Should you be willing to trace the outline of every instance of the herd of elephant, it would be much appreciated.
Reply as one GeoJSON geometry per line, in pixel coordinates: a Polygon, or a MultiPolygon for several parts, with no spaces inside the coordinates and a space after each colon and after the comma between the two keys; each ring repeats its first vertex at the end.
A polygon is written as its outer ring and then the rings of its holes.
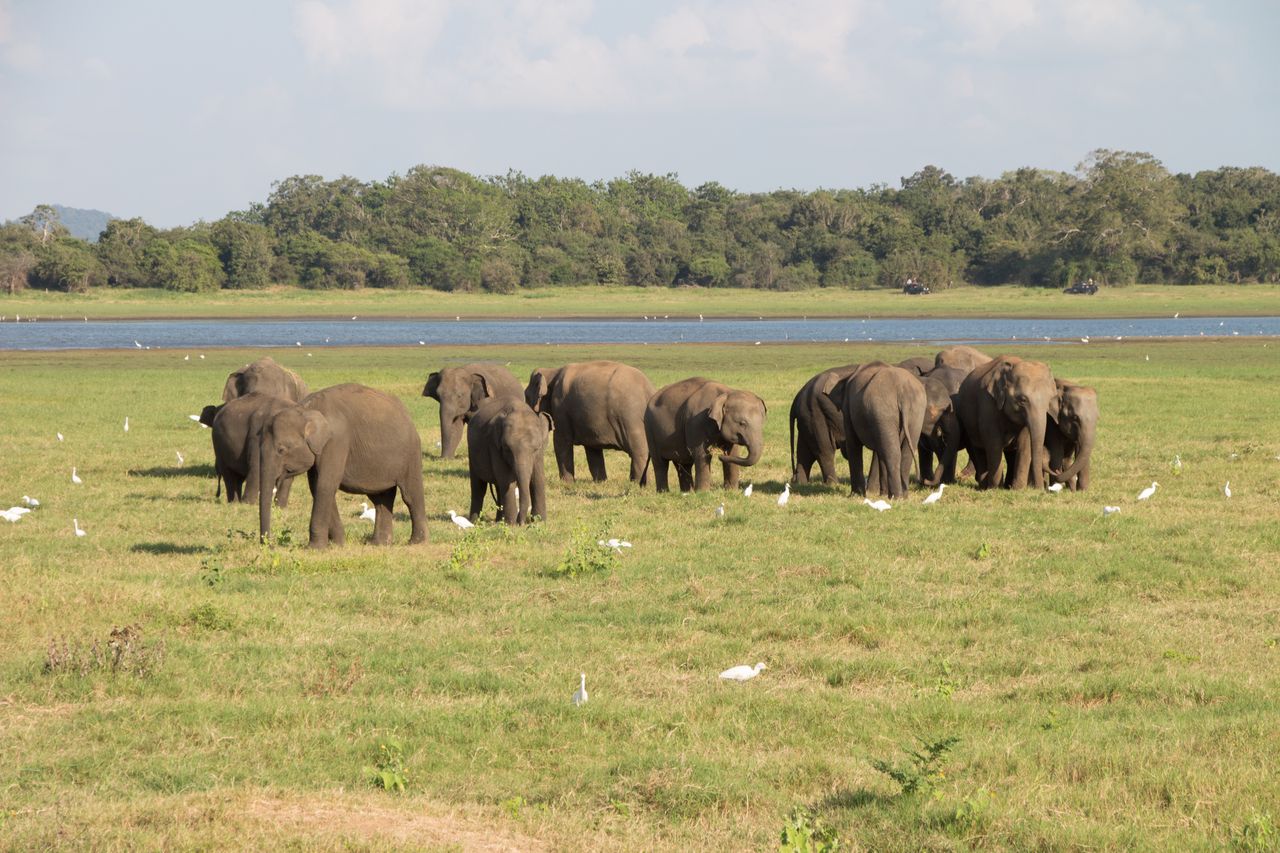
{"type": "MultiPolygon", "coordinates": [[[[881,362],[830,368],[809,379],[795,396],[789,418],[793,481],[807,483],[816,462],[826,483],[836,483],[835,453],[838,448],[849,462],[852,490],[902,497],[918,459],[920,483],[931,486],[955,481],[958,451],[966,450],[979,488],[1042,486],[1048,478],[1074,489],[1087,489],[1098,411],[1095,390],[1055,378],[1046,364],[1010,356],[991,358],[970,347],[954,345],[929,358],[913,358],[894,366],[881,362]],[[862,467],[863,447],[872,452],[869,475],[862,467]]],[[[726,489],[738,486],[740,468],[756,464],[763,453],[766,405],[758,395],[698,376],[657,389],[641,370],[618,362],[596,361],[534,370],[526,387],[503,366],[480,362],[431,372],[422,394],[439,402],[441,456],[452,457],[466,433],[471,489],[470,520],[477,520],[488,492],[497,506],[497,518],[513,525],[548,516],[544,456],[550,438],[561,481],[574,480],[574,447],[583,446],[592,479],[605,480],[604,450],[619,450],[630,456],[630,479],[646,486],[650,464],[657,492],[667,491],[673,465],[681,491],[710,489],[713,457],[718,453],[726,489]]],[[[368,496],[374,507],[374,544],[390,543],[396,491],[410,510],[412,544],[427,540],[420,437],[408,409],[396,397],[356,383],[342,384],[311,393],[298,375],[266,356],[229,375],[221,404],[206,406],[199,419],[212,430],[216,474],[230,501],[258,502],[261,536],[270,535],[272,504],[287,506],[292,478],[305,473],[313,498],[308,541],[316,549],[346,541],[336,502],[337,491],[368,496]]]]}

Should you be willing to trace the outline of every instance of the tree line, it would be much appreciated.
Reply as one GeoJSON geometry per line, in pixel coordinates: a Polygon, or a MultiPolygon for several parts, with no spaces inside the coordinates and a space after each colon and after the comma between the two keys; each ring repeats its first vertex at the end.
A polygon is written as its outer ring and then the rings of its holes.
{"type": "Polygon", "coordinates": [[[819,287],[856,288],[899,285],[908,276],[943,289],[960,283],[1059,286],[1088,277],[1106,283],[1280,282],[1280,176],[1263,168],[1228,168],[1174,175],[1149,153],[1097,150],[1070,174],[1023,167],[994,179],[957,177],[930,165],[892,186],[878,185],[861,189],[739,193],[713,182],[687,189],[676,176],[635,173],[600,182],[516,173],[484,178],[446,167],[418,166],[382,181],[296,176],[277,182],[265,203],[186,227],[158,229],[137,218],[111,220],[95,244],[69,237],[51,206],[43,205],[21,220],[0,226],[0,288],[11,293],[25,286],[81,292],[96,287],[149,287],[192,292],[288,285],[319,289],[402,288],[500,292],[555,285],[705,286],[792,290],[819,287]]]}

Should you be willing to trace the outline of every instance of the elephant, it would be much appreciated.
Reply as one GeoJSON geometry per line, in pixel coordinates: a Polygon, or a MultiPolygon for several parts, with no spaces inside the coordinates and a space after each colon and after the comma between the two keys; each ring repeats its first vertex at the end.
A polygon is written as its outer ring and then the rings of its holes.
{"type": "Polygon", "coordinates": [[[764,401],[753,393],[733,388],[703,377],[693,377],[665,386],[647,402],[644,421],[654,471],[656,491],[668,492],[668,464],[676,464],[681,491],[710,489],[711,451],[720,449],[725,488],[737,488],[740,468],[755,465],[763,453],[763,432],[767,411],[764,401]],[[738,444],[746,448],[747,455],[739,458],[731,453],[738,444]]]}
{"type": "MultiPolygon", "coordinates": [[[[291,405],[291,400],[258,392],[253,392],[220,405],[203,407],[200,422],[210,427],[215,459],[215,472],[219,482],[219,491],[225,482],[227,502],[257,502],[259,487],[260,446],[258,438],[263,426],[275,413],[291,405]]],[[[275,485],[276,506],[287,507],[293,478],[286,478],[275,485]]]]}
{"type": "Polygon", "coordinates": [[[864,446],[872,451],[873,483],[880,492],[892,498],[904,497],[907,492],[910,470],[916,458],[916,448],[922,432],[927,404],[925,388],[917,377],[905,369],[880,362],[873,362],[863,365],[854,373],[837,383],[828,396],[842,409],[845,435],[845,454],[849,462],[852,493],[867,494],[867,484],[864,473],[862,450],[864,446]]]}
{"type": "Polygon", "coordinates": [[[308,390],[304,381],[293,371],[283,367],[277,363],[269,356],[265,356],[229,374],[224,387],[222,401],[226,402],[255,392],[283,398],[296,403],[307,396],[308,390]]]}
{"type": "MultiPolygon", "coordinates": [[[[955,483],[957,458],[963,438],[963,433],[955,410],[952,390],[942,378],[931,375],[920,377],[926,396],[925,414],[917,446],[919,457],[919,475],[921,483],[932,487],[942,483],[955,483]],[[935,472],[933,459],[936,455],[939,464],[935,472]]],[[[935,368],[935,370],[951,371],[951,368],[935,368]]]]}
{"type": "Polygon", "coordinates": [[[945,348],[937,353],[935,360],[935,367],[949,367],[961,369],[967,373],[978,367],[991,361],[991,357],[971,347],[962,345],[958,345],[945,348]]]}
{"type": "MultiPolygon", "coordinates": [[[[1072,491],[1087,491],[1090,479],[1091,457],[1096,441],[1096,433],[1099,411],[1096,389],[1055,378],[1059,408],[1057,418],[1047,418],[1045,433],[1045,472],[1055,482],[1064,484],[1072,491]]],[[[1019,437],[1018,456],[1020,463],[1030,464],[1029,443],[1029,431],[1024,429],[1019,437]]]]}
{"type": "Polygon", "coordinates": [[[522,396],[523,390],[515,376],[503,366],[489,363],[473,363],[457,367],[447,367],[430,374],[421,395],[435,399],[440,404],[441,458],[453,458],[464,433],[464,426],[482,399],[490,397],[522,396]]]}
{"type": "Polygon", "coordinates": [[[936,366],[936,357],[921,356],[917,356],[902,360],[896,366],[905,369],[918,376],[922,376],[926,374],[936,366]]]}
{"type": "Polygon", "coordinates": [[[793,399],[789,415],[789,441],[791,452],[792,480],[798,484],[808,483],[813,464],[817,462],[821,471],[823,483],[836,484],[835,449],[843,450],[844,438],[843,417],[840,410],[827,395],[837,382],[853,373],[860,365],[845,365],[824,370],[806,382],[793,399]]]}
{"type": "Polygon", "coordinates": [[[601,482],[607,479],[603,450],[623,450],[631,459],[630,480],[646,486],[649,461],[649,446],[644,427],[644,407],[656,391],[652,382],[638,369],[611,360],[568,364],[558,369],[538,368],[533,371],[524,398],[533,411],[547,413],[554,421],[553,445],[560,479],[567,484],[575,481],[574,446],[583,445],[593,481],[601,482]]]}
{"type": "Polygon", "coordinates": [[[398,398],[362,385],[351,383],[333,386],[311,394],[298,403],[283,408],[267,420],[259,436],[261,457],[259,496],[260,533],[264,540],[269,537],[271,524],[271,485],[281,478],[306,473],[313,499],[309,533],[310,548],[324,549],[331,541],[341,546],[346,540],[336,501],[337,491],[368,496],[375,506],[374,544],[389,544],[392,537],[393,508],[397,488],[409,510],[412,527],[410,542],[414,544],[427,541],[420,437],[408,411],[398,398]]]}
{"type": "Polygon", "coordinates": [[[526,524],[534,517],[545,520],[547,516],[544,459],[548,436],[553,427],[553,417],[547,412],[535,413],[522,398],[508,396],[484,399],[468,422],[468,453],[471,488],[470,521],[476,521],[483,507],[486,488],[492,488],[497,508],[497,518],[509,524],[526,524]]]}
{"type": "Polygon", "coordinates": [[[1019,434],[1024,427],[1029,430],[1029,448],[1010,468],[1012,475],[1004,480],[1007,488],[1023,488],[1029,482],[1038,489],[1043,485],[1046,418],[1058,419],[1059,406],[1056,386],[1050,368],[1045,364],[1012,356],[999,356],[990,362],[972,370],[964,380],[955,396],[957,410],[964,434],[964,444],[974,465],[980,489],[994,488],[998,483],[1002,458],[1008,450],[1017,450],[1019,434]]]}

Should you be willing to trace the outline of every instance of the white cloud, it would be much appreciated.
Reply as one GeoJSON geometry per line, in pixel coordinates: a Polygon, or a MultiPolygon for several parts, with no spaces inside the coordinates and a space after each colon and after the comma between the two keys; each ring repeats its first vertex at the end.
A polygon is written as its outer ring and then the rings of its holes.
{"type": "Polygon", "coordinates": [[[941,0],[940,9],[944,16],[957,26],[962,32],[962,49],[985,53],[997,48],[1006,37],[1032,25],[1037,19],[1036,0],[941,0]]]}

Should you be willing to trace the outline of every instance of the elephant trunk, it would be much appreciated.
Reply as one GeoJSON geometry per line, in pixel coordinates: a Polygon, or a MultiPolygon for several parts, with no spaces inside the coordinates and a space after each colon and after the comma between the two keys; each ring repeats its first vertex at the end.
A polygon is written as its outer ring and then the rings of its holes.
{"type": "Polygon", "coordinates": [[[264,543],[269,539],[271,530],[271,520],[274,486],[277,480],[279,463],[278,455],[274,451],[274,443],[265,435],[260,441],[259,487],[258,497],[260,522],[260,538],[264,543]]]}
{"type": "Polygon", "coordinates": [[[462,439],[464,423],[462,419],[446,415],[442,408],[440,419],[441,423],[441,458],[453,458],[462,439]]]}
{"type": "Polygon", "coordinates": [[[1069,483],[1083,471],[1088,469],[1095,440],[1095,431],[1092,425],[1082,426],[1074,460],[1068,468],[1057,476],[1060,481],[1069,483]]]}
{"type": "Polygon", "coordinates": [[[1031,486],[1038,489],[1044,486],[1044,472],[1046,461],[1045,437],[1047,416],[1043,410],[1028,410],[1027,425],[1030,436],[1030,464],[1029,477],[1031,486]]]}
{"type": "Polygon", "coordinates": [[[533,473],[532,475],[533,463],[531,458],[523,458],[528,454],[522,454],[520,457],[508,460],[514,463],[513,468],[515,474],[518,491],[518,504],[517,523],[528,523],[531,519],[531,513],[533,498],[532,489],[533,473]]]}
{"type": "Polygon", "coordinates": [[[721,457],[722,462],[738,465],[744,467],[749,467],[757,464],[762,454],[762,440],[758,440],[748,443],[746,457],[738,457],[731,455],[731,452],[723,454],[721,457]]]}

